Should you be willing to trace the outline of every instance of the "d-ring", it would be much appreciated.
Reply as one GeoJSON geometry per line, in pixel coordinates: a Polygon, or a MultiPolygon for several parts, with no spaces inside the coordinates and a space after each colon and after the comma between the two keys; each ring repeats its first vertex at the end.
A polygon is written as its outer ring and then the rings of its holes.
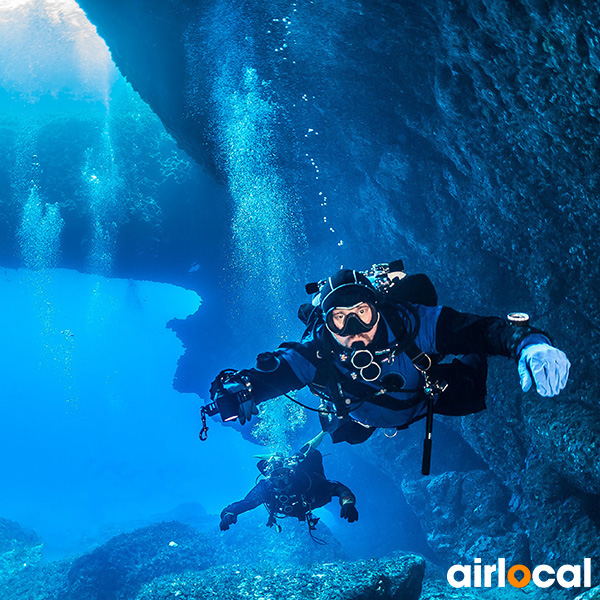
{"type": "Polygon", "coordinates": [[[373,361],[367,366],[359,370],[361,377],[364,381],[370,382],[375,381],[380,377],[382,370],[380,366],[377,362],[373,361]],[[376,370],[376,375],[373,377],[369,377],[364,374],[369,369],[376,370]]]}
{"type": "Polygon", "coordinates": [[[354,351],[351,356],[351,363],[355,368],[360,369],[366,368],[372,364],[374,360],[373,354],[368,350],[363,348],[354,351]]]}
{"type": "Polygon", "coordinates": [[[423,352],[422,351],[419,355],[412,360],[413,364],[417,370],[421,372],[421,373],[425,373],[430,369],[432,365],[432,361],[431,357],[427,354],[423,352]],[[421,367],[416,364],[416,361],[422,357],[426,358],[428,363],[426,367],[421,367]]]}

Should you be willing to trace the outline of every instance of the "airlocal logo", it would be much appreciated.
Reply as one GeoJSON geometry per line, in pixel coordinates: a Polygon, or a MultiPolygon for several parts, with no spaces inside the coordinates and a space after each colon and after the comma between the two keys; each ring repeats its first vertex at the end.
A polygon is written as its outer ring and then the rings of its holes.
{"type": "MultiPolygon", "coordinates": [[[[519,564],[511,566],[507,572],[505,558],[499,558],[497,564],[491,565],[481,565],[481,558],[475,558],[474,565],[454,565],[448,570],[447,579],[450,585],[455,588],[470,587],[493,587],[492,579],[495,574],[496,587],[506,587],[506,582],[516,588],[522,588],[528,585],[531,581],[540,588],[548,588],[556,582],[563,588],[571,588],[582,587],[582,567],[578,565],[564,565],[555,570],[548,565],[540,565],[531,570],[527,567],[519,564]]],[[[583,587],[591,587],[591,558],[584,558],[583,565],[583,587]]]]}

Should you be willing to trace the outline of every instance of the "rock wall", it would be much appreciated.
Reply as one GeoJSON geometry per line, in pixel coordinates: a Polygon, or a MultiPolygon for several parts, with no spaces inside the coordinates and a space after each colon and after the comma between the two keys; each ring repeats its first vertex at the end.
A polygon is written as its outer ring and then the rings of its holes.
{"type": "Polygon", "coordinates": [[[5,582],[5,581],[33,567],[40,561],[42,552],[42,540],[34,532],[26,532],[16,522],[0,518],[0,590],[5,582]]]}

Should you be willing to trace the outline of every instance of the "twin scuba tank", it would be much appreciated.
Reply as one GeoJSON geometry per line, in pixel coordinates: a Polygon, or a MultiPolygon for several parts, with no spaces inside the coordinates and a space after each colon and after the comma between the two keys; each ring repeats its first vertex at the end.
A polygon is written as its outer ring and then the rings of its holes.
{"type": "MultiPolygon", "coordinates": [[[[366,276],[372,284],[382,300],[394,304],[410,303],[433,307],[438,304],[438,297],[435,287],[427,275],[423,274],[407,275],[404,269],[404,262],[400,259],[387,263],[375,263],[369,270],[359,272],[366,276]]],[[[320,306],[320,292],[326,280],[305,284],[306,293],[313,295],[312,302],[303,304],[299,307],[298,316],[302,322],[309,326],[320,306]]],[[[514,327],[528,327],[531,319],[527,313],[519,312],[512,312],[507,315],[507,319],[514,327]]]]}

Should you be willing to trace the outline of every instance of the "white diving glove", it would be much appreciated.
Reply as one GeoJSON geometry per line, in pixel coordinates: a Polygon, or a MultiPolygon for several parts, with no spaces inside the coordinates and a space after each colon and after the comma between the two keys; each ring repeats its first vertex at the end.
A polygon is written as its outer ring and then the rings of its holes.
{"type": "Polygon", "coordinates": [[[546,343],[535,343],[525,347],[521,352],[518,364],[518,370],[523,391],[526,392],[535,384],[538,394],[545,397],[551,397],[557,395],[566,386],[570,367],[570,363],[564,352],[546,343]]]}

